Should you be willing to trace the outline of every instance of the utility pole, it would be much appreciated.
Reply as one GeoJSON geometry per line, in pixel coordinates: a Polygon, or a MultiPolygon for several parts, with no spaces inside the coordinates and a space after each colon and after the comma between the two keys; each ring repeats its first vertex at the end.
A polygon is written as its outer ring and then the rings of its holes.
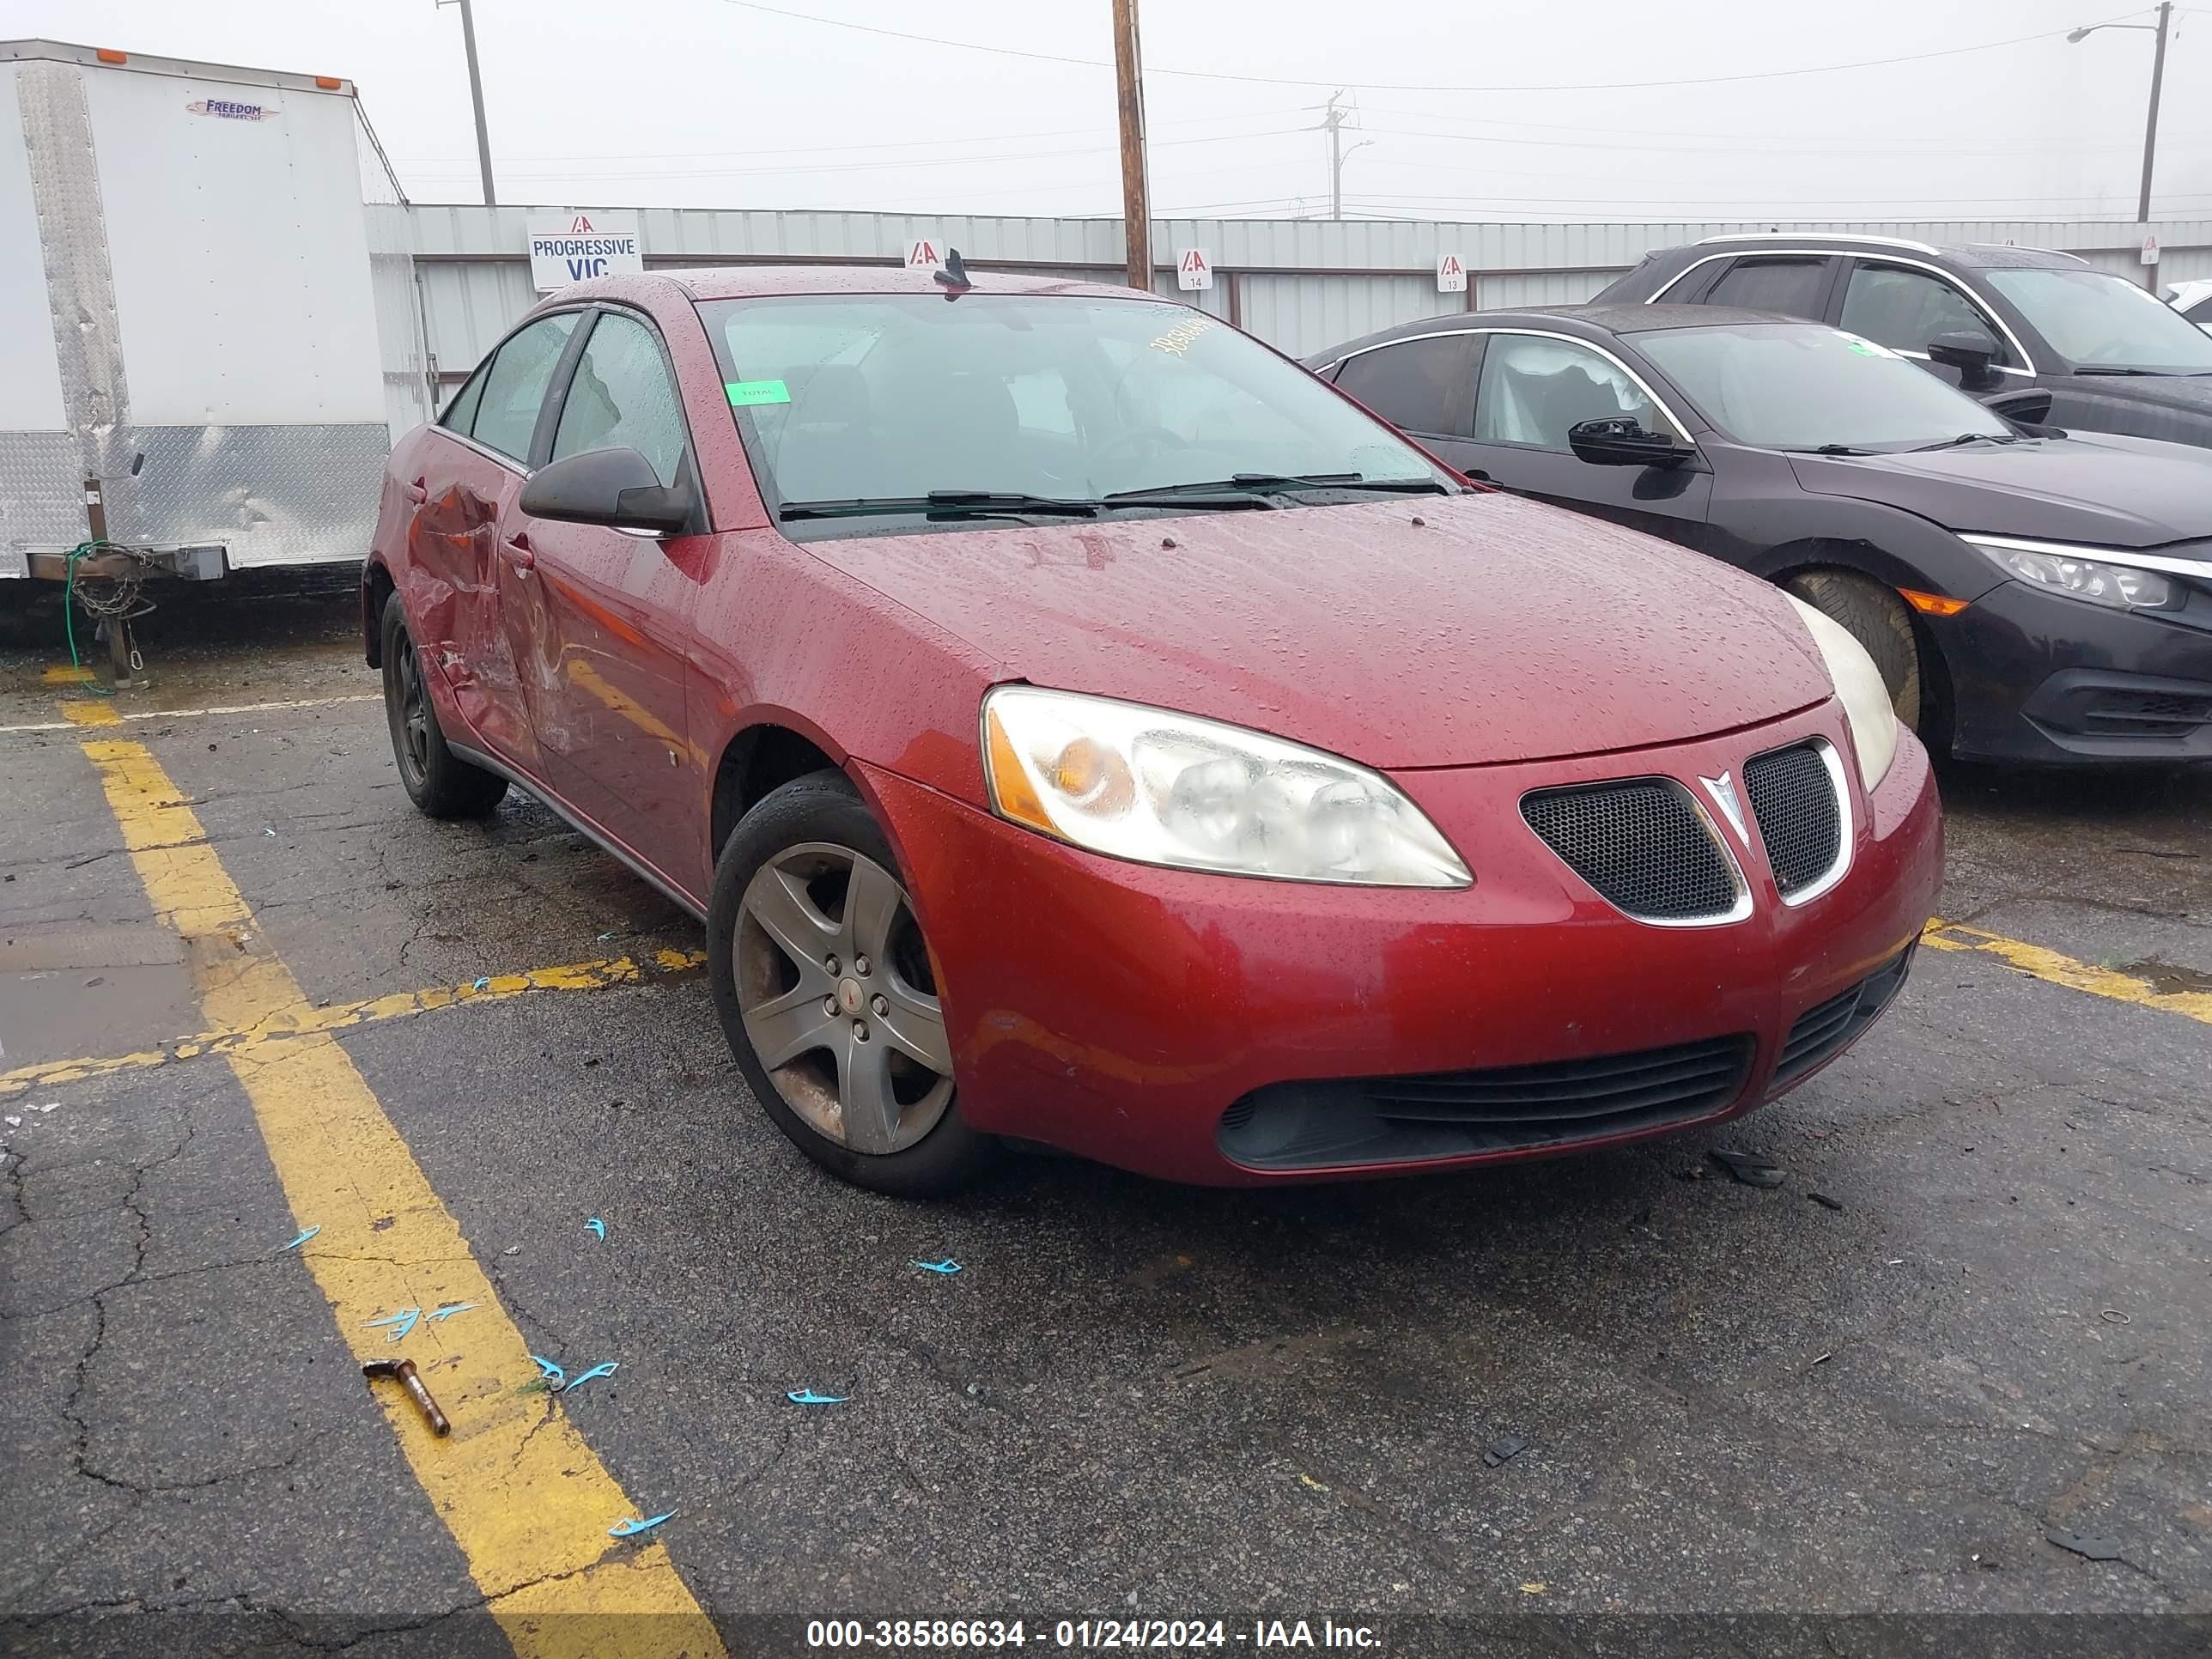
{"type": "Polygon", "coordinates": [[[484,206],[497,205],[475,30],[473,25],[471,0],[435,0],[441,9],[449,3],[459,5],[472,100],[484,206]]]}
{"type": "Polygon", "coordinates": [[[1373,141],[1363,141],[1345,150],[1340,146],[1340,131],[1350,112],[1338,108],[1338,100],[1346,95],[1342,88],[1331,94],[1326,105],[1321,128],[1328,134],[1330,147],[1332,220],[1342,220],[1342,169],[1345,158],[1358,149],[1369,146],[1373,141]]]}
{"type": "MultiPolygon", "coordinates": [[[[2150,222],[2155,147],[2163,75],[2172,6],[2172,0],[2160,0],[2156,24],[2103,23],[2075,28],[2065,36],[2069,44],[2081,42],[2091,34],[2103,28],[2148,30],[2155,33],[2155,44],[2145,133],[2139,198],[2138,220],[2147,225],[2150,222]]],[[[2155,270],[2148,268],[2151,285],[2155,287],[2155,270]]]]}
{"type": "Polygon", "coordinates": [[[1152,289],[1153,270],[1137,0],[1112,0],[1127,261],[1126,281],[1130,287],[1149,293],[1152,289]]]}
{"type": "Polygon", "coordinates": [[[2146,128],[2139,204],[2139,219],[2148,223],[2150,218],[2154,165],[2163,72],[2168,39],[2172,0],[2162,0],[2158,8],[2154,63],[2146,128]]]}

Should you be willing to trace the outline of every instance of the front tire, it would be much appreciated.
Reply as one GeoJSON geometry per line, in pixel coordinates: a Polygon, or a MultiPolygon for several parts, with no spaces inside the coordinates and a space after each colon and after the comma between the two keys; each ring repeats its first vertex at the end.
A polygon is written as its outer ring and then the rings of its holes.
{"type": "Polygon", "coordinates": [[[392,740],[401,781],[414,805],[428,817],[443,819],[486,816],[507,793],[507,781],[459,758],[446,744],[397,592],[386,598],[381,621],[383,688],[392,740]]]}
{"type": "Polygon", "coordinates": [[[708,916],[708,967],[717,1011],[740,1072],[770,1118],[807,1157],[848,1183],[908,1198],[941,1194],[971,1182],[994,1159],[998,1144],[962,1120],[934,968],[887,837],[843,774],[823,770],[782,785],[745,813],[718,858],[708,916]]]}
{"type": "Polygon", "coordinates": [[[1918,732],[1929,705],[1912,615],[1895,592],[1868,578],[1842,570],[1816,570],[1790,576],[1782,586],[1843,627],[1869,653],[1889,692],[1899,720],[1918,732]]]}

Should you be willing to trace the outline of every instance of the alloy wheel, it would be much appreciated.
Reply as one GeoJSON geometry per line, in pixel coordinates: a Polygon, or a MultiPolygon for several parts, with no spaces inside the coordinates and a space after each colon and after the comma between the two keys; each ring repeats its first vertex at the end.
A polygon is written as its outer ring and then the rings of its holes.
{"type": "Polygon", "coordinates": [[[419,662],[412,643],[403,635],[395,643],[395,666],[399,697],[399,734],[402,744],[402,757],[413,781],[420,782],[427,774],[430,756],[430,714],[419,662]]]}
{"type": "Polygon", "coordinates": [[[787,1103],[819,1133],[853,1152],[879,1156],[900,1152],[922,1139],[945,1115],[953,1094],[952,1062],[933,968],[907,893],[890,870],[850,848],[824,842],[786,848],[756,871],[741,900],[732,945],[738,1011],[760,1064],[787,1103]]]}

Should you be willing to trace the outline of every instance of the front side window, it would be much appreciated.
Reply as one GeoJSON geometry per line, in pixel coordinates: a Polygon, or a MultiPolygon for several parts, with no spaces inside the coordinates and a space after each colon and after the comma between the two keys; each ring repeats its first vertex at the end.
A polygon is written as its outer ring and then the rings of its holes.
{"type": "Polygon", "coordinates": [[[1954,285],[1923,272],[1907,268],[1862,263],[1855,267],[1848,283],[1840,322],[1842,329],[1899,351],[1924,354],[1933,340],[1946,333],[1966,332],[1987,337],[1998,349],[1996,363],[2019,366],[1996,328],[1954,285]]]}
{"type": "Polygon", "coordinates": [[[1989,270],[1985,277],[2061,355],[2082,369],[2181,374],[2212,374],[2212,339],[2141,287],[2112,274],[2089,269],[2028,268],[1989,270]]]}
{"type": "Polygon", "coordinates": [[[1501,333],[1491,337],[1484,356],[1474,420],[1475,441],[1529,446],[1565,453],[1570,451],[1569,432],[1576,424],[1592,420],[1630,416],[1645,429],[1683,439],[1643,387],[1614,362],[1586,346],[1556,338],[1501,333]]]}
{"type": "Polygon", "coordinates": [[[1745,445],[1799,452],[1830,447],[1887,451],[1941,445],[1969,436],[2007,440],[2015,434],[1984,404],[1881,345],[1816,324],[1735,324],[1644,332],[1636,337],[1639,349],[1715,427],[1745,445]]]}
{"type": "Polygon", "coordinates": [[[628,447],[642,453],[664,486],[674,484],[688,447],[688,429],[657,338],[648,326],[629,317],[608,312],[600,316],[580,356],[562,407],[551,452],[553,459],[596,450],[628,447]]]}
{"type": "Polygon", "coordinates": [[[1449,480],[1401,439],[1249,337],[1187,307],[1136,300],[972,292],[951,302],[937,295],[801,295],[702,304],[740,433],[787,535],[874,534],[933,527],[918,507],[899,511],[876,504],[922,501],[933,492],[1014,495],[1085,505],[1092,516],[1126,510],[1111,499],[1121,493],[1249,489],[1264,478],[1286,507],[1316,499],[1290,479],[1329,478],[1329,488],[1450,487],[1449,480]],[[877,516],[867,522],[812,518],[797,508],[829,502],[877,516]]]}
{"type": "Polygon", "coordinates": [[[1820,256],[1738,259],[1705,296],[1705,303],[1776,312],[1818,320],[1830,261],[1820,256]]]}
{"type": "Polygon", "coordinates": [[[507,339],[483,375],[484,384],[471,432],[477,441],[520,463],[527,463],[533,435],[548,386],[577,320],[577,313],[563,313],[537,320],[507,339]]]}
{"type": "Polygon", "coordinates": [[[1390,344],[1357,354],[1343,362],[1334,381],[1337,386],[1403,430],[1448,436],[1463,434],[1463,422],[1458,414],[1465,406],[1477,337],[1466,334],[1430,336],[1390,344]]]}

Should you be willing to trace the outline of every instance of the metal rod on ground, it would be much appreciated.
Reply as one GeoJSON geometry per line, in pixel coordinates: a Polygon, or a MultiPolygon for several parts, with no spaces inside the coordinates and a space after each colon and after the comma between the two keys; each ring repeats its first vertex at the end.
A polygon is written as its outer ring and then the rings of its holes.
{"type": "Polygon", "coordinates": [[[1127,285],[1150,292],[1153,270],[1137,0],[1112,0],[1125,227],[1127,285]]]}
{"type": "Polygon", "coordinates": [[[465,56],[471,94],[481,174],[483,204],[489,207],[497,204],[473,19],[471,0],[436,0],[437,5],[458,4],[460,14],[465,56]]]}

